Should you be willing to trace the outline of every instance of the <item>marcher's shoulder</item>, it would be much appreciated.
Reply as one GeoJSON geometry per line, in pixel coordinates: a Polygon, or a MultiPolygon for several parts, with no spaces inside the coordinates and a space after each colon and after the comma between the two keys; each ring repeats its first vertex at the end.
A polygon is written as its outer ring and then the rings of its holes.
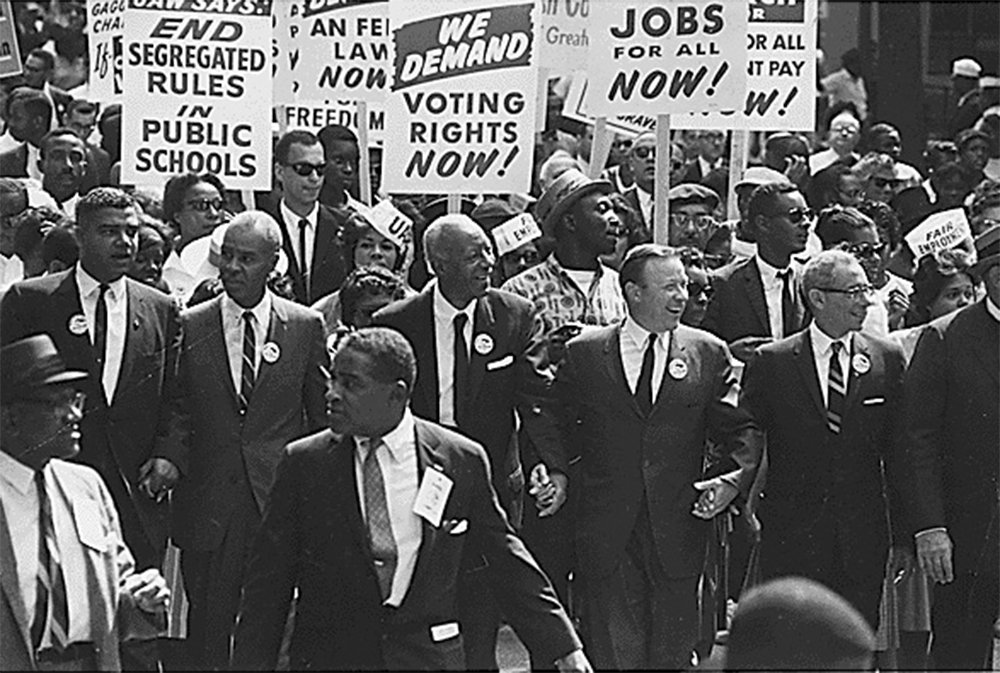
{"type": "Polygon", "coordinates": [[[747,266],[753,263],[753,257],[738,259],[720,268],[715,270],[710,273],[712,279],[718,283],[724,284],[730,281],[734,276],[738,276],[746,272],[747,266]]]}
{"type": "Polygon", "coordinates": [[[184,309],[181,313],[181,320],[186,329],[203,322],[219,310],[218,306],[221,301],[222,294],[210,300],[184,309]]]}
{"type": "Polygon", "coordinates": [[[676,327],[676,337],[684,343],[692,345],[701,352],[709,352],[725,354],[727,350],[726,343],[719,337],[705,330],[695,327],[681,324],[676,327]]]}
{"type": "Polygon", "coordinates": [[[101,497],[105,486],[101,476],[96,470],[88,466],[59,459],[53,459],[49,464],[51,470],[65,486],[77,493],[85,492],[96,498],[101,497]]]}
{"type": "Polygon", "coordinates": [[[487,293],[487,299],[493,307],[499,306],[513,314],[520,313],[531,314],[533,310],[533,305],[529,300],[522,296],[514,293],[507,290],[491,288],[487,293]]]}
{"type": "Polygon", "coordinates": [[[285,446],[285,453],[288,459],[295,460],[307,460],[325,453],[335,446],[340,444],[340,439],[328,428],[292,441],[285,446]]]}
{"type": "Polygon", "coordinates": [[[14,291],[12,295],[31,296],[35,297],[52,294],[67,278],[72,273],[72,269],[54,274],[47,275],[26,279],[13,284],[10,289],[14,291]]]}
{"type": "Polygon", "coordinates": [[[567,342],[566,347],[568,352],[574,357],[586,356],[596,351],[603,350],[615,332],[620,329],[620,322],[610,325],[585,329],[577,336],[567,342]]]}
{"type": "Polygon", "coordinates": [[[305,306],[281,297],[275,296],[272,298],[273,306],[280,311],[284,311],[289,320],[297,322],[322,322],[323,318],[320,312],[310,307],[305,306]]]}
{"type": "Polygon", "coordinates": [[[488,463],[487,453],[482,445],[467,437],[457,432],[436,423],[415,417],[416,430],[418,438],[423,437],[425,441],[429,441],[439,451],[450,453],[452,460],[474,460],[488,463]]]}
{"type": "Polygon", "coordinates": [[[130,295],[139,299],[159,312],[172,313],[175,309],[177,305],[174,299],[169,295],[153,287],[126,277],[126,283],[127,291],[130,295]]]}
{"type": "Polygon", "coordinates": [[[903,358],[903,353],[902,348],[898,341],[890,337],[866,331],[858,334],[866,340],[870,348],[874,350],[878,350],[892,357],[896,357],[903,358]]]}
{"type": "Polygon", "coordinates": [[[541,265],[526,269],[504,282],[500,289],[529,299],[531,298],[531,288],[535,287],[542,279],[542,272],[541,265]]]}

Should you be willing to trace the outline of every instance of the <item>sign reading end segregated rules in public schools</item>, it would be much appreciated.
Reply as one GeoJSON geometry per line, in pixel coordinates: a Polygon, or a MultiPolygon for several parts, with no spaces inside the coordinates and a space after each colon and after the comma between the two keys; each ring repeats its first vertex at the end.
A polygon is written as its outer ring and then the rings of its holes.
{"type": "Polygon", "coordinates": [[[175,173],[216,173],[228,188],[243,190],[270,190],[272,169],[271,113],[272,63],[271,0],[128,0],[125,18],[123,135],[130,149],[122,155],[124,184],[160,184],[175,173]]]}

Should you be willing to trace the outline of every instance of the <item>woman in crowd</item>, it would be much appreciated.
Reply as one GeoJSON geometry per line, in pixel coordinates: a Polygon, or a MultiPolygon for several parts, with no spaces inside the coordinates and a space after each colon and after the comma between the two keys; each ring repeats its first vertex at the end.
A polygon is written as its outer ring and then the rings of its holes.
{"type": "Polygon", "coordinates": [[[707,271],[703,254],[695,248],[691,247],[681,248],[681,258],[688,280],[688,300],[681,318],[681,323],[694,327],[699,327],[703,321],[714,292],[711,281],[711,277],[707,271]]]}
{"type": "Polygon", "coordinates": [[[867,153],[854,167],[854,172],[862,182],[864,199],[878,202],[889,203],[894,195],[899,182],[895,173],[895,163],[889,155],[882,153],[867,153]]]}
{"type": "Polygon", "coordinates": [[[165,292],[169,294],[169,287],[163,279],[163,269],[165,261],[173,249],[173,242],[168,230],[162,222],[148,215],[144,214],[140,216],[139,243],[137,251],[132,261],[127,275],[135,280],[165,292]]]}
{"type": "Polygon", "coordinates": [[[910,308],[905,317],[906,330],[899,331],[898,336],[908,362],[912,355],[921,331],[926,323],[964,307],[975,301],[975,281],[971,272],[972,258],[966,251],[959,249],[951,249],[921,258],[914,279],[910,308]]]}
{"type": "Polygon", "coordinates": [[[970,226],[975,237],[994,226],[1000,225],[1000,181],[986,179],[980,183],[973,192],[972,201],[969,207],[969,214],[970,226]]]}
{"type": "Polygon", "coordinates": [[[849,157],[835,162],[812,177],[809,184],[808,195],[809,204],[814,210],[818,211],[832,204],[856,207],[861,204],[864,193],[862,182],[852,169],[854,162],[849,157]]]}
{"type": "Polygon", "coordinates": [[[212,174],[196,174],[190,173],[172,177],[165,185],[162,207],[165,223],[174,230],[174,248],[168,255],[163,267],[162,275],[173,294],[186,299],[198,283],[213,274],[206,275],[208,270],[207,245],[203,259],[193,259],[202,255],[187,254],[182,260],[182,254],[191,243],[204,238],[229,219],[224,200],[225,188],[220,179],[212,174]]]}
{"type": "Polygon", "coordinates": [[[967,195],[972,191],[974,184],[970,179],[969,173],[959,161],[952,161],[941,165],[935,170],[930,179],[935,195],[934,206],[939,210],[961,207],[967,195]]]}

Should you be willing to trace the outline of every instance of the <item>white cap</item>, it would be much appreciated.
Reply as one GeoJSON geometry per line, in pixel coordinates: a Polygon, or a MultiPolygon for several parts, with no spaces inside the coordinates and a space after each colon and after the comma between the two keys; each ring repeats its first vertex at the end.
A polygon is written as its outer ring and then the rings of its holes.
{"type": "Polygon", "coordinates": [[[969,58],[956,59],[952,64],[952,77],[963,77],[976,78],[980,77],[982,71],[982,67],[976,60],[969,58]]]}

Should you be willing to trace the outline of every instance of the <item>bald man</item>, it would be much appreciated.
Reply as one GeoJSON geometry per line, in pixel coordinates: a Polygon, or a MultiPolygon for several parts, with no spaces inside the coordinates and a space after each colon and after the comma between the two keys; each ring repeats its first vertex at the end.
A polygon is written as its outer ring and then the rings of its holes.
{"type": "MultiPolygon", "coordinates": [[[[536,444],[549,445],[554,441],[536,433],[538,399],[548,383],[543,370],[541,324],[534,319],[532,303],[518,296],[488,287],[495,261],[490,240],[481,227],[466,215],[452,214],[440,217],[427,228],[423,240],[425,252],[436,277],[419,295],[391,304],[374,315],[372,323],[397,329],[408,339],[416,354],[418,372],[410,404],[415,415],[445,425],[484,445],[489,456],[493,485],[508,516],[517,525],[523,479],[514,416],[516,409],[526,430],[536,444]]],[[[496,670],[495,652],[496,630],[499,622],[488,588],[476,569],[466,575],[460,595],[467,663],[471,670],[496,670]]]]}
{"type": "Polygon", "coordinates": [[[183,570],[190,603],[188,664],[196,668],[215,669],[228,667],[230,635],[234,627],[247,556],[269,494],[283,447],[289,442],[325,427],[326,358],[321,314],[271,294],[265,282],[275,266],[281,244],[281,230],[270,214],[249,210],[233,218],[224,235],[220,266],[223,294],[182,314],[184,336],[177,388],[173,394],[170,434],[158,449],[159,456],[171,462],[181,474],[173,499],[173,540],[183,549],[183,570]]]}

